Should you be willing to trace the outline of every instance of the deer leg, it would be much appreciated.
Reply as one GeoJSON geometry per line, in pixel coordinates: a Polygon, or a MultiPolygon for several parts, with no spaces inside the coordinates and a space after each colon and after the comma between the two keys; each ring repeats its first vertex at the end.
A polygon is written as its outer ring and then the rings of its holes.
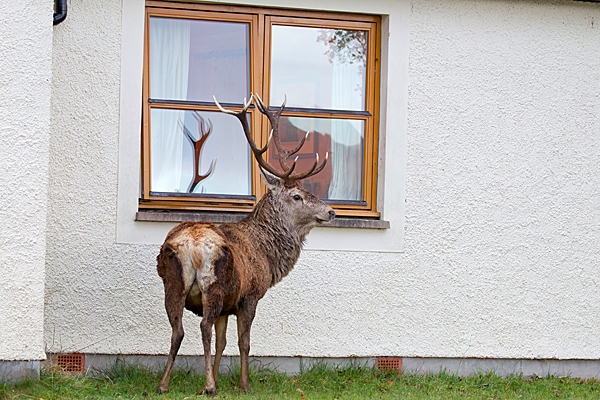
{"type": "Polygon", "coordinates": [[[249,359],[248,361],[250,346],[250,330],[255,314],[257,302],[252,302],[241,307],[241,311],[237,315],[238,341],[240,356],[241,375],[240,384],[241,388],[246,392],[250,391],[249,376],[249,359]]]}
{"type": "Polygon", "coordinates": [[[156,391],[158,393],[164,393],[168,392],[168,388],[171,371],[180,346],[184,336],[184,331],[182,322],[182,318],[185,301],[185,296],[172,294],[168,293],[165,297],[165,303],[167,312],[172,329],[171,346],[166,366],[162,377],[156,391]]]}
{"type": "Polygon", "coordinates": [[[223,352],[226,346],[226,334],[228,318],[226,314],[225,316],[221,316],[216,319],[215,324],[216,348],[213,370],[213,374],[216,388],[218,386],[218,377],[219,367],[222,355],[223,352]]]}
{"type": "Polygon", "coordinates": [[[221,311],[222,305],[222,300],[217,297],[211,296],[209,301],[209,295],[203,295],[203,317],[200,325],[204,352],[206,376],[206,383],[204,393],[210,396],[216,396],[216,383],[214,378],[211,351],[212,331],[213,326],[221,311]]]}

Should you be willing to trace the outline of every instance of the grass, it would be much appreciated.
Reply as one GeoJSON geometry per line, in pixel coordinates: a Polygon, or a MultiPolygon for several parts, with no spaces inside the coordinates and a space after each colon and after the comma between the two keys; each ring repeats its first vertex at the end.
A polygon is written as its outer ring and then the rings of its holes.
{"type": "MultiPolygon", "coordinates": [[[[252,391],[246,395],[238,387],[239,372],[237,368],[220,377],[217,399],[438,399],[600,399],[600,381],[593,379],[583,379],[564,377],[529,377],[516,376],[501,378],[491,374],[482,374],[464,378],[443,372],[433,375],[405,375],[358,366],[346,368],[329,367],[323,364],[317,364],[296,376],[290,377],[270,369],[254,365],[251,372],[252,391]]],[[[189,370],[174,371],[171,378],[170,392],[161,396],[154,392],[162,372],[117,362],[110,370],[99,373],[97,377],[69,375],[51,368],[45,368],[39,381],[33,380],[14,385],[0,384],[0,399],[141,399],[152,398],[166,400],[207,398],[200,394],[204,386],[203,373],[189,370]]]]}

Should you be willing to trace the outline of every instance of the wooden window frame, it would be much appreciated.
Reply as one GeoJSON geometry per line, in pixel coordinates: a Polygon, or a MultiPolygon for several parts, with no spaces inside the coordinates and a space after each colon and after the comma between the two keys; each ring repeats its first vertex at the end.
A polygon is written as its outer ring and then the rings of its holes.
{"type": "MultiPolygon", "coordinates": [[[[258,167],[255,161],[251,160],[251,196],[213,196],[184,194],[177,196],[163,195],[157,196],[150,193],[150,124],[149,115],[152,108],[209,111],[219,111],[215,105],[180,102],[163,102],[149,101],[150,88],[149,69],[149,17],[163,17],[237,22],[249,23],[250,91],[257,93],[269,105],[270,87],[271,25],[280,25],[361,30],[368,32],[367,60],[366,65],[365,109],[358,112],[285,108],[282,116],[293,117],[357,119],[364,121],[363,178],[363,202],[344,202],[328,201],[339,216],[369,218],[379,218],[380,214],[376,209],[377,195],[380,67],[381,17],[373,15],[362,15],[332,12],[297,11],[267,8],[153,1],[146,1],[145,20],[142,127],[142,185],[139,210],[156,210],[218,212],[249,212],[267,191],[259,175],[258,167]]],[[[252,132],[258,145],[263,146],[268,139],[268,120],[253,107],[249,110],[252,132]]],[[[230,106],[235,111],[241,107],[230,106]]]]}

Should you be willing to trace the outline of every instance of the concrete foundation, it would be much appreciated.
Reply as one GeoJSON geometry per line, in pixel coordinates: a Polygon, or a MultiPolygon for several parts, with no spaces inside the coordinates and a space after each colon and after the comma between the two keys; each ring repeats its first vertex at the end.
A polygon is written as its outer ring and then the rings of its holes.
{"type": "MultiPolygon", "coordinates": [[[[547,377],[548,376],[563,376],[600,379],[600,360],[536,360],[490,359],[428,358],[402,357],[401,372],[415,374],[435,374],[443,372],[460,376],[466,376],[481,373],[491,373],[504,377],[514,375],[547,377]]],[[[375,365],[376,357],[340,358],[292,357],[250,357],[251,367],[272,369],[291,375],[297,374],[317,364],[323,363],[335,367],[362,366],[370,368],[375,365]]],[[[156,370],[163,370],[168,356],[144,355],[126,355],[86,354],[84,373],[96,376],[120,362],[132,365],[137,365],[156,370]]],[[[13,383],[29,379],[39,379],[40,373],[41,361],[0,361],[0,383],[8,382],[13,383]]],[[[204,370],[204,356],[178,356],[175,368],[195,371],[201,374],[204,370]]],[[[219,373],[228,373],[239,364],[239,356],[223,356],[219,373]]]]}
{"type": "Polygon", "coordinates": [[[40,371],[41,361],[0,361],[0,383],[6,383],[4,382],[14,383],[29,379],[39,379],[40,375],[40,371]]]}
{"type": "Polygon", "coordinates": [[[402,370],[408,373],[435,374],[442,371],[452,374],[463,376],[490,372],[503,377],[514,375],[533,376],[566,376],[582,378],[600,378],[600,360],[529,360],[507,359],[470,359],[448,358],[403,358],[402,370]]]}
{"type": "MultiPolygon", "coordinates": [[[[303,357],[250,357],[251,368],[265,368],[282,372],[288,375],[294,375],[318,363],[325,363],[331,366],[345,367],[350,366],[362,366],[373,367],[375,358],[325,358],[303,357]]],[[[167,362],[167,356],[141,355],[116,355],[86,354],[85,361],[85,372],[94,375],[100,374],[104,370],[111,368],[117,362],[122,362],[134,365],[140,365],[151,369],[162,370],[167,362]]],[[[174,368],[204,372],[205,365],[203,356],[177,356],[174,368]]],[[[220,373],[226,373],[239,364],[239,356],[223,356],[219,369],[220,373]]]]}
{"type": "MultiPolygon", "coordinates": [[[[471,359],[449,358],[408,358],[402,358],[402,372],[421,374],[436,374],[443,371],[461,376],[466,376],[481,373],[492,373],[504,377],[513,375],[534,376],[564,376],[600,379],[600,360],[526,360],[504,359],[471,359]]],[[[296,374],[318,363],[324,363],[328,365],[343,367],[354,365],[359,366],[373,367],[376,357],[340,358],[288,357],[251,357],[251,364],[258,368],[263,367],[280,371],[290,375],[296,374]]],[[[86,372],[91,373],[96,373],[109,368],[119,360],[129,364],[140,365],[155,369],[163,369],[168,356],[127,355],[110,355],[90,354],[85,357],[86,372]]],[[[204,371],[204,356],[181,356],[176,358],[176,368],[204,371]]],[[[220,373],[226,373],[234,366],[239,364],[239,356],[224,356],[220,368],[220,373]]]]}

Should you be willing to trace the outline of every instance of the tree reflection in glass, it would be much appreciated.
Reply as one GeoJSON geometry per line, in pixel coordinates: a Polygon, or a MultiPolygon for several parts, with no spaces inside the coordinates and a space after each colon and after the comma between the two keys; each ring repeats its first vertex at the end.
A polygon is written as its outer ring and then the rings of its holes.
{"type": "Polygon", "coordinates": [[[288,107],[346,110],[361,111],[365,109],[366,43],[367,32],[346,30],[274,25],[272,29],[271,81],[270,105],[280,105],[287,93],[288,107]]]}

